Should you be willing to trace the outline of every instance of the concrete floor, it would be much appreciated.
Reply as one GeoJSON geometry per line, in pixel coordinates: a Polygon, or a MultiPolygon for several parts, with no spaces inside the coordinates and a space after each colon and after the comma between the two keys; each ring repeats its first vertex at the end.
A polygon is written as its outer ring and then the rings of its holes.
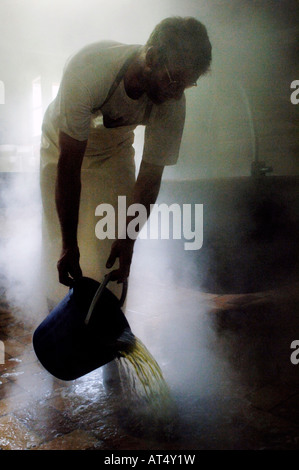
{"type": "Polygon", "coordinates": [[[127,301],[126,314],[133,331],[146,345],[159,363],[176,405],[176,413],[166,422],[157,422],[127,404],[124,395],[103,381],[103,370],[99,369],[72,382],[63,382],[50,376],[38,362],[32,348],[32,335],[38,320],[29,319],[21,307],[12,306],[7,302],[4,286],[1,290],[0,317],[0,337],[5,347],[5,363],[0,366],[0,448],[5,450],[18,449],[73,450],[80,449],[132,450],[269,449],[299,449],[299,366],[291,363],[291,342],[299,338],[298,320],[299,286],[295,284],[285,286],[276,291],[221,296],[184,288],[158,284],[151,280],[144,284],[133,271],[127,301]]]}
{"type": "Polygon", "coordinates": [[[187,287],[179,281],[189,266],[181,265],[182,276],[174,276],[169,280],[170,274],[159,254],[154,260],[151,251],[144,257],[137,251],[132,267],[125,312],[133,332],[146,346],[159,364],[170,390],[175,409],[161,417],[155,409],[138,406],[110,382],[106,381],[103,367],[72,382],[64,382],[54,378],[39,364],[32,347],[32,333],[46,313],[40,307],[37,270],[35,266],[39,247],[40,207],[27,192],[36,192],[34,184],[28,184],[23,192],[17,184],[17,198],[6,198],[0,212],[0,340],[5,350],[4,363],[0,365],[0,449],[57,449],[156,450],[247,449],[297,449],[299,445],[299,366],[291,363],[291,343],[299,338],[299,284],[289,280],[275,289],[246,294],[220,295],[216,292],[205,292],[198,286],[187,287]]]}

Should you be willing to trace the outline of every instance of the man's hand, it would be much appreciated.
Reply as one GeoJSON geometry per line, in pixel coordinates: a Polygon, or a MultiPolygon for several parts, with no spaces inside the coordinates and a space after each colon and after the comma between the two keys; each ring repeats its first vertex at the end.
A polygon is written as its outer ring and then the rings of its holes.
{"type": "MultiPolygon", "coordinates": [[[[140,167],[138,177],[134,187],[133,194],[132,203],[138,203],[144,205],[147,211],[147,217],[149,217],[151,205],[155,203],[159,191],[163,170],[164,167],[147,163],[142,160],[140,167]]],[[[114,264],[117,258],[119,258],[119,269],[112,271],[111,280],[116,280],[120,283],[125,281],[129,275],[132,259],[135,240],[127,237],[118,239],[112,244],[111,252],[106,264],[106,268],[111,268],[114,264]]],[[[134,217],[127,216],[127,226],[134,217]]],[[[139,226],[139,231],[141,230],[142,226],[139,226]]]]}
{"type": "Polygon", "coordinates": [[[78,279],[78,278],[82,277],[82,273],[79,262],[80,255],[78,247],[73,247],[71,248],[63,249],[59,260],[57,264],[57,267],[59,275],[59,282],[67,286],[71,286],[74,280],[78,279]]]}
{"type": "Polygon", "coordinates": [[[135,240],[127,239],[117,239],[112,245],[111,252],[106,264],[106,268],[111,268],[114,264],[117,258],[119,259],[119,268],[111,272],[111,280],[115,280],[119,283],[123,282],[129,277],[130,267],[132,260],[134,245],[135,240]]]}

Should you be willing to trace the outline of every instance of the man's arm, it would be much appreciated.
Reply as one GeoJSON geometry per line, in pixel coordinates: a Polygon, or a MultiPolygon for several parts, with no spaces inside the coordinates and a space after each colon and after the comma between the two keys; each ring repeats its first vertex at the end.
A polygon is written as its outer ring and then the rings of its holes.
{"type": "MultiPolygon", "coordinates": [[[[134,188],[133,193],[132,204],[137,203],[142,204],[146,209],[148,218],[150,214],[151,204],[155,203],[159,192],[164,166],[159,166],[142,161],[137,179],[134,188]]],[[[129,275],[135,240],[130,239],[128,236],[126,238],[117,240],[112,244],[111,252],[106,264],[106,268],[111,268],[115,262],[118,257],[119,259],[119,269],[113,271],[111,279],[122,283],[129,275]]],[[[127,217],[127,226],[134,217],[127,217]]],[[[139,227],[139,233],[142,227],[139,227]]]]}
{"type": "Polygon", "coordinates": [[[59,275],[59,281],[63,284],[68,286],[71,284],[71,280],[82,276],[82,274],[79,262],[80,257],[77,239],[77,232],[81,187],[81,167],[87,143],[87,141],[80,141],[76,140],[64,133],[60,131],[59,138],[60,156],[58,161],[56,187],[56,205],[62,233],[62,250],[60,258],[57,264],[59,275]]]}

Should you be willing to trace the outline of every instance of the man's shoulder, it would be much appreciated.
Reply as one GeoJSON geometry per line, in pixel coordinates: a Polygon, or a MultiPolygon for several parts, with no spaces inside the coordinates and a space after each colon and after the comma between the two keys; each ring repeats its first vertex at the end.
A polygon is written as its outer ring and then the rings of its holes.
{"type": "Polygon", "coordinates": [[[128,45],[117,41],[109,40],[101,40],[96,42],[90,43],[84,46],[80,49],[78,51],[75,55],[81,54],[98,53],[102,52],[104,53],[109,51],[110,52],[117,51],[118,48],[125,48],[130,46],[128,45]]]}
{"type": "Polygon", "coordinates": [[[102,65],[106,67],[110,64],[117,63],[124,61],[128,55],[140,46],[131,44],[125,44],[120,42],[109,40],[103,40],[86,45],[70,57],[65,67],[73,69],[84,67],[97,67],[102,65]]]}

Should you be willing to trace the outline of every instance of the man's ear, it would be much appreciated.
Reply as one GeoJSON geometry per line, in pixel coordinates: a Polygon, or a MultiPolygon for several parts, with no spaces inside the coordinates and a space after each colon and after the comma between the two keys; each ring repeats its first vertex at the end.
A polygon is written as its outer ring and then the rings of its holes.
{"type": "Polygon", "coordinates": [[[147,49],[145,57],[145,62],[146,66],[150,68],[151,70],[156,66],[158,65],[159,61],[159,52],[158,48],[154,46],[151,46],[147,49]]]}

